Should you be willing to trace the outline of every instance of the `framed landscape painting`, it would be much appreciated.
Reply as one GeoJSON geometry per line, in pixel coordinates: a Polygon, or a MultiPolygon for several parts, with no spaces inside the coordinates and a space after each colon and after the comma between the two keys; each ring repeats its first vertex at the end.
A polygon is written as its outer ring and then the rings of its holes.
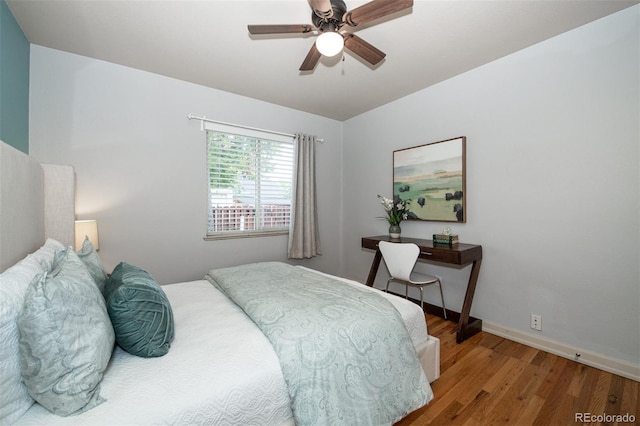
{"type": "Polygon", "coordinates": [[[393,156],[393,192],[395,201],[404,200],[408,208],[408,219],[430,221],[455,222],[466,222],[466,136],[394,151],[393,156]]]}

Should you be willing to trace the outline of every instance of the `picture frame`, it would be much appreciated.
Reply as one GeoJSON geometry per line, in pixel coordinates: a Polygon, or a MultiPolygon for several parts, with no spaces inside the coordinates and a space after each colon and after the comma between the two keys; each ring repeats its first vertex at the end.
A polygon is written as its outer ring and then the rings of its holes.
{"type": "Polygon", "coordinates": [[[408,220],[451,222],[466,223],[467,214],[466,203],[466,136],[462,136],[454,138],[393,151],[393,194],[395,202],[404,201],[408,210],[408,220]]]}

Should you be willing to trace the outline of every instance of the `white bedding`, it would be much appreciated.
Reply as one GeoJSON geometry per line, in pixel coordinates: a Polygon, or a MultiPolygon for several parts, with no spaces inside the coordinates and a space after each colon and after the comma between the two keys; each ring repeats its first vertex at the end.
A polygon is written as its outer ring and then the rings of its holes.
{"type": "MultiPolygon", "coordinates": [[[[208,282],[203,280],[162,286],[172,306],[175,324],[175,338],[168,354],[159,358],[141,358],[131,355],[116,347],[101,385],[101,395],[108,401],[78,416],[57,417],[35,403],[17,424],[46,425],[70,424],[74,425],[173,424],[258,425],[294,424],[287,390],[277,357],[270,343],[253,322],[234,304],[208,282]]],[[[372,289],[387,298],[398,310],[405,322],[414,345],[418,347],[428,339],[424,316],[418,306],[401,298],[372,289]]],[[[370,289],[362,284],[341,278],[348,284],[370,289]]]]}
{"type": "Polygon", "coordinates": [[[107,399],[105,403],[79,416],[57,417],[36,403],[17,424],[75,424],[79,425],[102,424],[114,425],[129,424],[158,424],[279,425],[292,419],[287,390],[276,355],[267,339],[239,308],[218,291],[206,280],[162,286],[173,308],[175,325],[175,338],[168,354],[159,358],[139,358],[117,348],[101,385],[101,395],[107,399]]]}

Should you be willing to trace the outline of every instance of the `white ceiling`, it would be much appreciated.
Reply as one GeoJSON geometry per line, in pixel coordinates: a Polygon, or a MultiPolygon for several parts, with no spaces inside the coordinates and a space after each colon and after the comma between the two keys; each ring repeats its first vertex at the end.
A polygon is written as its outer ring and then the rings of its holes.
{"type": "MultiPolygon", "coordinates": [[[[638,3],[638,1],[606,0],[500,0],[416,0],[413,8],[358,29],[356,34],[388,54],[382,63],[373,68],[349,53],[335,58],[322,58],[313,72],[301,73],[298,69],[316,37],[297,35],[251,37],[246,24],[311,24],[311,11],[306,0],[267,1],[166,0],[7,0],[8,5],[30,43],[78,54],[156,73],[339,120],[347,119],[549,38],[638,3]]],[[[346,0],[348,10],[361,5],[367,1],[346,0]]]]}

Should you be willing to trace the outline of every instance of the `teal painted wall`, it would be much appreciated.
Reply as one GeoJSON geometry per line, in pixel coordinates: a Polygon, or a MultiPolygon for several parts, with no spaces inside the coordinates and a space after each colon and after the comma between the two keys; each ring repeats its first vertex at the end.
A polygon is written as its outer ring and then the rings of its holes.
{"type": "Polygon", "coordinates": [[[4,0],[0,0],[0,140],[26,153],[29,149],[29,84],[30,44],[24,34],[4,0]]]}

